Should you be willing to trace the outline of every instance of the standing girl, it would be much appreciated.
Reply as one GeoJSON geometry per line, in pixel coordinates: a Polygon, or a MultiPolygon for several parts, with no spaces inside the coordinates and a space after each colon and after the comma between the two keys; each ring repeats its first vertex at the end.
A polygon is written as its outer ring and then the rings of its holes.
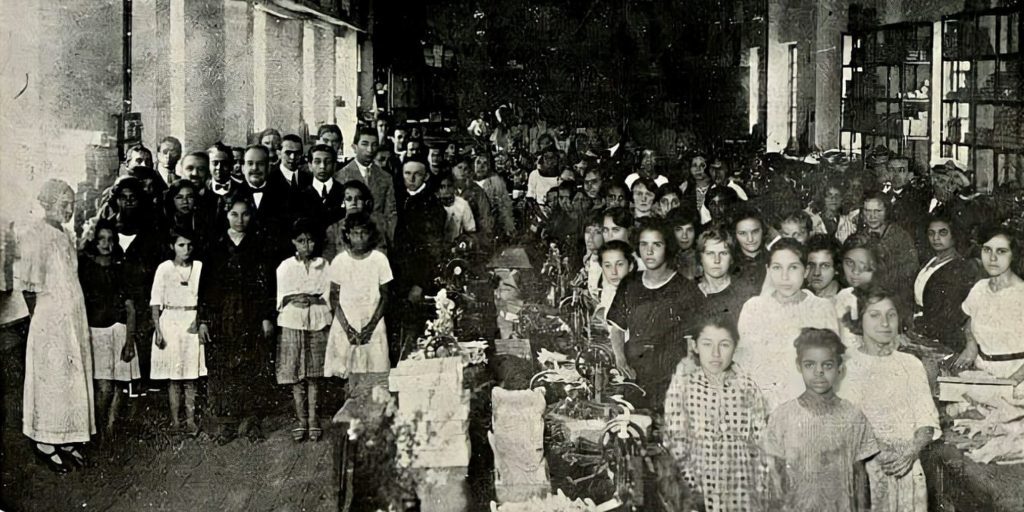
{"type": "Polygon", "coordinates": [[[324,369],[325,376],[334,376],[350,379],[350,388],[356,387],[360,375],[389,372],[390,366],[385,324],[383,318],[387,296],[387,285],[393,278],[388,258],[376,248],[382,235],[373,221],[364,212],[347,216],[345,220],[344,241],[349,248],[336,256],[330,267],[330,302],[335,316],[330,330],[324,369]]]}
{"type": "Polygon", "coordinates": [[[318,441],[322,434],[317,415],[318,378],[323,377],[325,354],[331,318],[331,312],[327,302],[330,289],[327,263],[322,257],[313,257],[317,227],[310,219],[299,219],[293,225],[291,235],[292,243],[295,248],[295,256],[284,260],[276,269],[277,289],[278,325],[281,329],[276,360],[276,379],[278,384],[291,384],[297,424],[292,430],[292,439],[299,443],[308,434],[310,441],[318,441]]]}
{"type": "Polygon", "coordinates": [[[204,346],[198,335],[197,309],[200,277],[203,263],[192,259],[194,235],[183,229],[174,229],[169,238],[174,259],[165,261],[158,266],[154,278],[150,301],[155,328],[151,364],[151,380],[169,379],[168,390],[173,431],[181,429],[180,414],[183,389],[187,434],[196,435],[199,430],[195,418],[196,379],[207,375],[204,346]]]}
{"type": "Polygon", "coordinates": [[[760,387],[768,403],[770,411],[785,401],[795,398],[801,393],[802,380],[781,362],[790,358],[792,351],[790,340],[796,339],[804,327],[823,328],[838,333],[838,321],[831,301],[818,297],[802,288],[808,271],[805,248],[795,240],[784,238],[777,241],[770,250],[768,257],[767,280],[773,291],[771,295],[756,295],[743,304],[738,323],[739,331],[743,344],[736,354],[736,360],[760,387]]]}
{"type": "Polygon", "coordinates": [[[638,406],[648,406],[661,410],[666,391],[677,364],[688,353],[685,338],[689,316],[698,308],[700,294],[694,283],[678,275],[673,266],[678,246],[671,230],[658,219],[641,220],[637,245],[645,270],[621,282],[607,314],[613,350],[617,366],[647,391],[647,403],[638,406]]]}
{"type": "Polygon", "coordinates": [[[94,377],[98,389],[97,406],[99,414],[106,416],[106,435],[112,435],[121,399],[120,389],[115,389],[114,383],[126,383],[141,377],[134,341],[129,341],[128,334],[135,331],[135,304],[128,295],[124,278],[123,253],[118,244],[118,236],[113,221],[99,220],[94,229],[94,238],[87,243],[79,258],[79,278],[83,291],[92,342],[94,377]]]}
{"type": "Polygon", "coordinates": [[[712,512],[726,510],[762,510],[766,472],[759,448],[767,421],[767,410],[759,388],[749,377],[735,369],[732,360],[738,339],[736,328],[729,320],[712,316],[701,321],[695,331],[696,341],[690,340],[690,350],[697,355],[700,370],[693,372],[688,364],[678,365],[668,390],[665,405],[667,429],[666,442],[688,484],[704,498],[705,510],[712,512]]]}

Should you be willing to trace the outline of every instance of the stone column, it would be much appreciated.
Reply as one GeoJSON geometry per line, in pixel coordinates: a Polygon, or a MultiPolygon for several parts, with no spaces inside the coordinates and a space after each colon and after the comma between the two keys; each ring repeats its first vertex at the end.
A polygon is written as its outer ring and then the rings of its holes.
{"type": "MultiPolygon", "coordinates": [[[[334,27],[322,22],[308,20],[303,22],[303,53],[302,57],[303,69],[303,120],[311,137],[315,136],[318,127],[324,124],[335,124],[334,103],[335,78],[334,27]]],[[[345,138],[345,146],[352,140],[345,138]]]]}
{"type": "Polygon", "coordinates": [[[302,21],[280,17],[263,10],[255,10],[253,22],[253,98],[254,132],[270,127],[276,128],[284,134],[297,132],[300,126],[299,119],[302,112],[302,30],[302,21]]]}
{"type": "Polygon", "coordinates": [[[185,152],[204,149],[221,138],[224,130],[225,97],[224,93],[225,71],[224,1],[171,0],[170,19],[170,80],[171,132],[181,138],[185,152]]]}

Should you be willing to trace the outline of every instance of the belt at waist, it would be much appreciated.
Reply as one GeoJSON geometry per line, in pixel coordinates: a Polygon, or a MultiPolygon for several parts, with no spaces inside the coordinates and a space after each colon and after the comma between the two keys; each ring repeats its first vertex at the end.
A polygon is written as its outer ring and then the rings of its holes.
{"type": "Polygon", "coordinates": [[[161,306],[162,310],[167,310],[188,311],[192,311],[197,310],[197,306],[161,306]]]}

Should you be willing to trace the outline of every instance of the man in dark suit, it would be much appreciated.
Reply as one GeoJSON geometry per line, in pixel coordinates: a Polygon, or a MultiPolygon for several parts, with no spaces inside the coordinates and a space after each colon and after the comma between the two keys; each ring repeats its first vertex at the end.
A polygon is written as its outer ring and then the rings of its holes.
{"type": "Polygon", "coordinates": [[[292,216],[290,209],[290,201],[291,195],[286,185],[275,185],[269,181],[269,152],[263,145],[252,145],[246,148],[243,165],[246,181],[240,192],[250,196],[255,207],[254,217],[263,235],[269,240],[277,241],[281,247],[272,248],[272,254],[284,257],[291,253],[290,244],[286,239],[292,216]]]}
{"type": "Polygon", "coordinates": [[[373,198],[373,211],[371,216],[385,235],[386,246],[391,247],[393,243],[397,218],[396,196],[393,178],[379,167],[373,160],[378,148],[378,138],[375,128],[361,126],[357,128],[352,147],[355,152],[355,159],[340,169],[335,175],[335,179],[342,184],[354,180],[363,182],[371,191],[373,198]]]}
{"type": "Polygon", "coordinates": [[[211,178],[208,183],[204,194],[211,199],[208,205],[209,209],[206,213],[212,217],[213,223],[218,229],[222,227],[226,229],[225,213],[228,208],[227,204],[232,196],[241,188],[240,184],[233,180],[231,176],[235,163],[232,149],[218,141],[206,151],[209,157],[211,178]]]}
{"type": "Polygon", "coordinates": [[[298,208],[302,210],[302,215],[313,220],[324,230],[329,226],[345,217],[344,192],[340,183],[334,179],[336,163],[336,153],[331,146],[323,144],[316,144],[310,150],[310,168],[312,172],[313,181],[299,192],[296,198],[298,208]]]}
{"type": "Polygon", "coordinates": [[[291,133],[282,137],[282,146],[279,152],[280,158],[280,165],[269,169],[268,181],[276,187],[286,187],[289,192],[294,193],[302,190],[313,182],[312,174],[304,168],[303,162],[304,158],[302,138],[291,133]]]}

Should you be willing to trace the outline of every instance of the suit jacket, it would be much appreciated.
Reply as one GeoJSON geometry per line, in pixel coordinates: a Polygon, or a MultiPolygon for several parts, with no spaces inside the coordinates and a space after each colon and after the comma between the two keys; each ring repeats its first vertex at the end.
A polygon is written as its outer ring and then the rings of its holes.
{"type": "Polygon", "coordinates": [[[394,250],[389,252],[396,271],[396,279],[399,296],[414,285],[428,291],[435,289],[433,279],[437,274],[437,269],[442,259],[444,232],[447,215],[444,208],[431,189],[426,186],[423,191],[411,197],[404,188],[400,192],[401,209],[395,233],[394,250]]]}
{"type": "Polygon", "coordinates": [[[279,166],[274,166],[268,172],[267,183],[273,183],[276,188],[287,187],[289,191],[296,192],[303,190],[307,186],[311,185],[314,178],[311,172],[304,168],[295,171],[294,178],[297,182],[294,184],[286,179],[279,166]]]}
{"type": "Polygon", "coordinates": [[[311,183],[296,193],[296,205],[301,215],[317,222],[323,230],[345,217],[344,194],[341,184],[336,180],[332,179],[333,183],[325,199],[311,183]]]}
{"type": "Polygon", "coordinates": [[[373,196],[374,209],[371,215],[385,237],[387,246],[391,247],[393,242],[398,218],[395,190],[393,178],[375,164],[371,164],[366,179],[364,180],[354,159],[335,173],[335,179],[342,184],[354,180],[360,181],[366,184],[373,196]]]}
{"type": "MultiPolygon", "coordinates": [[[[286,257],[292,250],[287,234],[295,217],[295,213],[292,209],[294,195],[289,190],[287,185],[281,186],[267,182],[262,189],[263,195],[260,202],[256,207],[253,217],[260,235],[270,242],[273,247],[271,251],[276,256],[286,257]]],[[[247,194],[255,206],[254,189],[246,183],[238,193],[247,194]]]]}

